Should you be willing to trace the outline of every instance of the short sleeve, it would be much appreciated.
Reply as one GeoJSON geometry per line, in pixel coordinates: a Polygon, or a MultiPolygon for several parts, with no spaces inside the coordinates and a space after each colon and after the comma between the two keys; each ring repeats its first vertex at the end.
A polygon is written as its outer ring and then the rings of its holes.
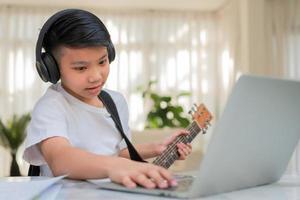
{"type": "Polygon", "coordinates": [[[31,120],[27,128],[27,135],[25,141],[25,151],[23,157],[28,163],[35,165],[42,165],[46,164],[46,163],[38,146],[40,142],[48,138],[56,136],[64,137],[68,139],[67,128],[67,117],[63,97],[58,98],[45,98],[39,101],[36,105],[32,113],[31,120]]]}

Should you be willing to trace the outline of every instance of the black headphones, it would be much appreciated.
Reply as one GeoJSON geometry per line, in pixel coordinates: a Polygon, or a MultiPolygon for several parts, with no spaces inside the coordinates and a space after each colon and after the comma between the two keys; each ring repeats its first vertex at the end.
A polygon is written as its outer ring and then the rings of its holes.
{"type": "MultiPolygon", "coordinates": [[[[54,58],[51,54],[50,52],[42,52],[44,36],[53,24],[61,17],[75,11],[82,11],[84,10],[74,9],[67,9],[58,12],[49,18],[45,23],[40,31],[36,46],[36,68],[37,70],[39,75],[43,81],[48,82],[48,81],[54,84],[60,79],[60,74],[59,69],[57,63],[54,58]]],[[[84,11],[95,17],[99,22],[99,24],[104,31],[106,32],[109,37],[108,45],[107,48],[108,53],[108,57],[110,64],[115,58],[115,50],[113,45],[111,41],[109,33],[102,21],[96,16],[94,14],[87,12],[89,11],[84,11]]]]}

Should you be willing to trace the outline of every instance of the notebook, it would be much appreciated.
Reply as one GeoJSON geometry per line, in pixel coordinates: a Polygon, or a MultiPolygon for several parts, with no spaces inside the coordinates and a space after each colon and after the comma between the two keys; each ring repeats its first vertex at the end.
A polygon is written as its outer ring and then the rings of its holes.
{"type": "Polygon", "coordinates": [[[130,189],[115,183],[109,182],[99,184],[99,188],[106,189],[147,194],[152,195],[167,196],[179,198],[188,198],[205,196],[273,183],[280,179],[283,174],[296,147],[300,136],[300,82],[292,80],[287,80],[275,78],[249,75],[242,75],[236,83],[234,87],[222,114],[216,123],[214,128],[205,154],[193,178],[187,178],[179,179],[177,187],[162,189],[147,189],[140,187],[134,189],[130,189]]]}

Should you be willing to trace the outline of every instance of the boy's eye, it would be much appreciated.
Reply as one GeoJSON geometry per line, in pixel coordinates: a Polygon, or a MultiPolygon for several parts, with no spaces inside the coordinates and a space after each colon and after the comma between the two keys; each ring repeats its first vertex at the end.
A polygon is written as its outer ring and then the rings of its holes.
{"type": "Polygon", "coordinates": [[[104,59],[99,62],[100,65],[104,65],[107,61],[107,59],[104,59]]]}
{"type": "Polygon", "coordinates": [[[82,71],[86,69],[86,67],[76,67],[75,70],[78,71],[82,71]]]}

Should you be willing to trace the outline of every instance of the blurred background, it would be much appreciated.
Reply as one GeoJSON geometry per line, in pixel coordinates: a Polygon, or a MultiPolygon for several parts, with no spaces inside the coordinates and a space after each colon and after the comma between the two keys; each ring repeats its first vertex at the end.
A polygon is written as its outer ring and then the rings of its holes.
{"type": "MultiPolygon", "coordinates": [[[[42,82],[35,69],[35,46],[39,31],[45,21],[54,13],[65,8],[80,8],[88,10],[95,14],[106,24],[117,52],[115,61],[111,65],[111,71],[106,88],[120,91],[126,98],[129,106],[130,114],[130,125],[137,142],[154,138],[161,133],[165,134],[177,127],[178,123],[173,126],[162,124],[158,116],[152,123],[157,124],[145,130],[149,121],[148,114],[153,107],[153,99],[143,95],[151,82],[151,91],[158,95],[166,95],[170,101],[159,104],[163,107],[170,103],[181,108],[180,115],[185,115],[194,103],[204,103],[214,116],[214,124],[222,112],[233,85],[241,74],[250,74],[265,75],[300,80],[300,12],[300,0],[150,0],[87,0],[83,1],[77,0],[52,1],[40,0],[0,0],[0,119],[5,123],[11,119],[14,114],[19,115],[31,112],[35,103],[43,94],[50,84],[42,82]]],[[[0,176],[9,176],[11,157],[8,147],[0,146],[0,176]]],[[[300,174],[300,147],[298,146],[286,173],[293,174],[300,174]]],[[[194,150],[202,152],[209,140],[211,127],[207,135],[199,137],[193,144],[194,150]]],[[[26,175],[28,166],[22,159],[22,144],[17,153],[17,160],[22,174],[26,175]]],[[[169,113],[167,117],[172,120],[175,114],[169,113]]]]}

